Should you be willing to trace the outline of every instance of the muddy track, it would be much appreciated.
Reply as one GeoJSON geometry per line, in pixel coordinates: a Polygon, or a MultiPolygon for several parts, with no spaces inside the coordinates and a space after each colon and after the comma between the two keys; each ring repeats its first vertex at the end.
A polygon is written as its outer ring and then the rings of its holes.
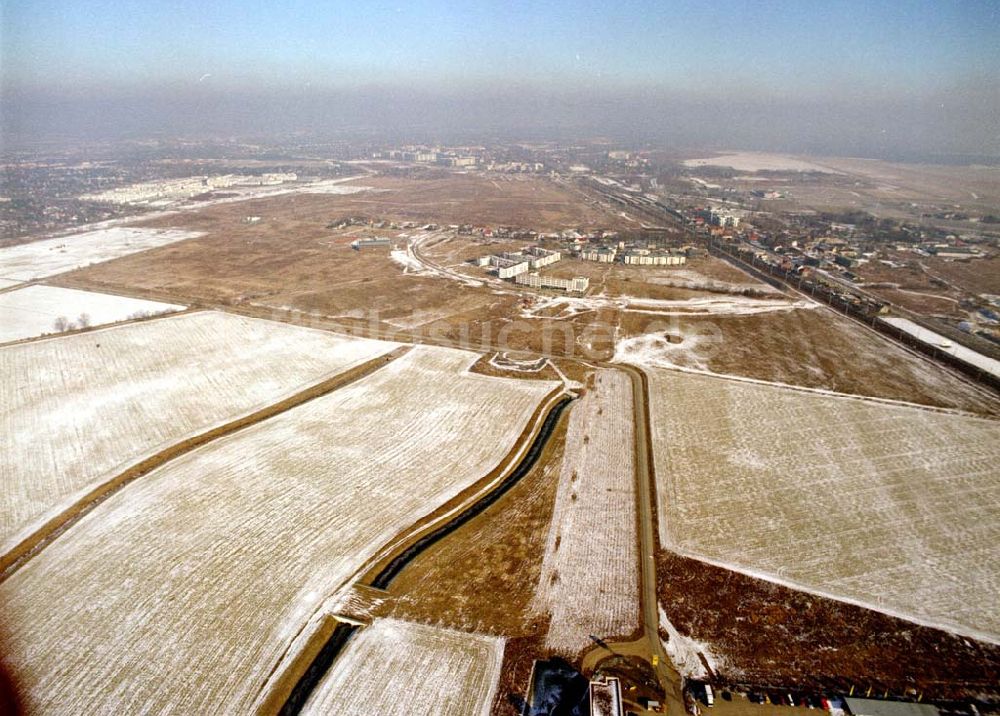
{"type": "Polygon", "coordinates": [[[206,444],[249,427],[364,378],[410,350],[410,346],[402,346],[388,353],[331,377],[298,393],[252,413],[179,442],[144,459],[111,479],[100,484],[75,503],[51,519],[7,553],[0,557],[0,584],[7,579],[43,549],[95,508],[129,484],[159,467],[206,444]]]}

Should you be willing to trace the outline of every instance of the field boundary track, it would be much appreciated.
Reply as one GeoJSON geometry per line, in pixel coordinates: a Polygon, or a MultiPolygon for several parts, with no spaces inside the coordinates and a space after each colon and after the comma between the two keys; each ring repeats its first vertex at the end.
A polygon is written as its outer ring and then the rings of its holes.
{"type": "MultiPolygon", "coordinates": [[[[557,388],[529,421],[510,454],[485,478],[450,501],[383,548],[345,584],[358,583],[368,586],[377,581],[384,586],[411,561],[426,549],[484,511],[527,474],[541,455],[556,425],[573,399],[557,388]]],[[[330,615],[323,615],[321,625],[310,633],[294,655],[286,654],[287,665],[276,664],[274,678],[260,691],[255,712],[261,716],[269,716],[276,713],[289,716],[299,713],[313,691],[332,664],[339,650],[328,648],[328,642],[338,639],[344,630],[333,630],[327,625],[330,615]]]]}
{"type": "MultiPolygon", "coordinates": [[[[842,392],[775,381],[770,381],[727,373],[717,373],[712,371],[681,366],[657,365],[648,367],[658,371],[683,373],[721,380],[751,384],[781,390],[792,391],[823,398],[852,400],[892,407],[917,409],[944,415],[994,421],[999,420],[1000,416],[953,408],[917,403],[889,398],[842,392]]],[[[621,363],[611,364],[620,367],[633,367],[640,370],[646,367],[631,363],[621,363]]]]}
{"type": "Polygon", "coordinates": [[[389,352],[324,380],[268,406],[190,437],[148,456],[119,474],[95,487],[73,504],[48,520],[38,529],[0,557],[0,583],[2,583],[64,532],[103,502],[131,483],[155,469],[206,444],[254,425],[366,377],[409,351],[412,346],[401,346],[389,352]]]}

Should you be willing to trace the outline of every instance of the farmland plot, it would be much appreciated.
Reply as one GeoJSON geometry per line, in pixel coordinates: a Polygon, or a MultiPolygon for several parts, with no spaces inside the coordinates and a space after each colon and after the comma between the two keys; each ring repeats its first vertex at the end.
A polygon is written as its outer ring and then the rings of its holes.
{"type": "Polygon", "coordinates": [[[121,227],[111,227],[68,236],[32,242],[0,249],[0,277],[8,280],[22,282],[43,278],[75,269],[179,241],[200,236],[200,232],[172,229],[121,227]]]}
{"type": "Polygon", "coordinates": [[[142,458],[210,428],[273,403],[316,382],[390,351],[394,344],[348,338],[314,330],[216,312],[201,312],[36,342],[0,348],[0,429],[9,446],[0,453],[0,541],[4,554],[48,515],[61,509],[142,458]]]}
{"type": "Polygon", "coordinates": [[[101,504],[0,585],[0,649],[31,713],[139,713],[171,710],[181,713],[247,713],[298,632],[332,594],[387,542],[494,469],[511,450],[539,403],[560,384],[486,377],[466,371],[479,356],[467,352],[420,346],[365,378],[191,452],[146,475],[101,504]]]}
{"type": "Polygon", "coordinates": [[[537,612],[552,614],[545,646],[572,655],[591,643],[590,635],[627,636],[639,624],[637,531],[634,485],[634,429],[631,380],[621,371],[607,369],[597,372],[594,385],[571,411],[558,490],[534,606],[537,612]]]}
{"type": "Polygon", "coordinates": [[[0,294],[0,343],[90,326],[98,326],[134,318],[184,310],[185,306],[101,293],[41,285],[33,285],[0,294]]]}
{"type": "Polygon", "coordinates": [[[992,641],[1000,640],[1000,614],[995,607],[1000,589],[1000,467],[1000,425],[998,421],[849,398],[808,394],[789,389],[673,372],[649,370],[655,464],[659,494],[661,543],[678,551],[796,587],[992,641]]]}
{"type": "Polygon", "coordinates": [[[307,716],[378,714],[382,716],[471,716],[488,714],[498,682],[504,649],[504,640],[495,637],[467,633],[391,619],[380,619],[356,634],[314,692],[302,712],[307,716]]]}

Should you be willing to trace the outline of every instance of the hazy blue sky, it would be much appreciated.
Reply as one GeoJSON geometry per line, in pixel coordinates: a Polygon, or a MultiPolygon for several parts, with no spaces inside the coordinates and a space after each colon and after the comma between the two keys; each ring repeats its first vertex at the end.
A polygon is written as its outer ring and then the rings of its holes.
{"type": "Polygon", "coordinates": [[[610,99],[626,94],[639,103],[643,94],[724,110],[724,101],[772,104],[786,118],[803,104],[877,105],[878,112],[906,108],[947,109],[954,114],[992,111],[1000,94],[1000,2],[818,2],[688,2],[607,1],[603,2],[400,2],[388,3],[233,0],[106,1],[3,0],[1,73],[6,91],[19,97],[46,96],[92,101],[120,96],[215,95],[214,102],[243,93],[320,94],[327,92],[416,93],[433,105],[436,96],[466,93],[473,104],[483,95],[575,95],[610,99]]]}

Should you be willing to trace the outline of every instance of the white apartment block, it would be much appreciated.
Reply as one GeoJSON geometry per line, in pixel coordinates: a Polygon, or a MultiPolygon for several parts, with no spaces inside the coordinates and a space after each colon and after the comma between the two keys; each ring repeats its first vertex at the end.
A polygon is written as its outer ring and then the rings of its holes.
{"type": "Polygon", "coordinates": [[[536,273],[523,273],[515,276],[515,283],[535,288],[554,288],[564,290],[570,292],[585,292],[589,286],[589,279],[582,277],[577,277],[570,279],[542,276],[536,273]]]}

